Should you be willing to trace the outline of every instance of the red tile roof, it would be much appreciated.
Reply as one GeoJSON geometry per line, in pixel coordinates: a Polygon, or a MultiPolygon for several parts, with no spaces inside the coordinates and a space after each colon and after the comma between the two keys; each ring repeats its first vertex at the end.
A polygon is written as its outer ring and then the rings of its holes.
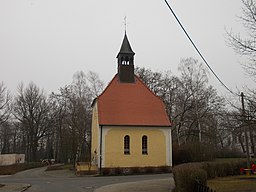
{"type": "Polygon", "coordinates": [[[159,97],[152,93],[142,81],[135,75],[135,83],[123,83],[119,82],[118,74],[112,80],[107,87],[103,92],[97,99],[98,104],[99,122],[100,125],[123,125],[130,126],[171,126],[169,119],[165,110],[164,104],[159,97]]]}

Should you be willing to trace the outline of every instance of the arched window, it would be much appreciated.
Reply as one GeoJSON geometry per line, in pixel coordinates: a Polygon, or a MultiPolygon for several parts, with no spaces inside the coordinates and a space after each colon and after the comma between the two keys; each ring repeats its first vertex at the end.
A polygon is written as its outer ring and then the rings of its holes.
{"type": "Polygon", "coordinates": [[[144,155],[148,154],[148,147],[147,143],[148,141],[147,136],[144,135],[142,138],[142,154],[144,155]]]}
{"type": "Polygon", "coordinates": [[[127,134],[124,138],[124,154],[130,154],[130,138],[127,134]]]}

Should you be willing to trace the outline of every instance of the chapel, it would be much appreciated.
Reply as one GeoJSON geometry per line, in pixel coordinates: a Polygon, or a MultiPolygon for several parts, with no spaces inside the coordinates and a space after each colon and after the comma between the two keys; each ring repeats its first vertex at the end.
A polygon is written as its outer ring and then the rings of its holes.
{"type": "Polygon", "coordinates": [[[134,58],[135,54],[128,40],[127,34],[125,33],[119,53],[117,55],[117,72],[106,88],[94,101],[92,105],[93,109],[92,126],[92,139],[91,148],[92,164],[97,167],[100,172],[105,169],[121,169],[129,170],[141,168],[142,169],[147,167],[156,168],[171,168],[172,164],[172,149],[171,126],[163,101],[150,90],[142,81],[139,77],[134,74],[134,58]]]}

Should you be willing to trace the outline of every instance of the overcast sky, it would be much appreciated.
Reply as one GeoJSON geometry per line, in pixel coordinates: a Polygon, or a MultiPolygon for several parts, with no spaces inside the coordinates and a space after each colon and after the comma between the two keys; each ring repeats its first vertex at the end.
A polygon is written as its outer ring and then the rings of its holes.
{"type": "MultiPolygon", "coordinates": [[[[172,70],[173,74],[178,75],[177,69],[181,58],[193,57],[202,62],[175,20],[163,0],[0,0],[0,80],[14,93],[19,83],[23,81],[26,85],[31,81],[35,82],[38,86],[48,92],[55,91],[72,81],[72,77],[74,73],[81,70],[86,72],[90,70],[99,74],[101,79],[108,83],[116,72],[117,67],[116,56],[120,48],[124,33],[124,17],[127,16],[127,34],[135,55],[135,65],[158,71],[172,70]]],[[[241,62],[245,62],[245,59],[235,54],[232,48],[228,47],[225,41],[225,29],[241,32],[242,27],[237,18],[241,13],[241,0],[168,0],[189,33],[211,66],[227,86],[234,90],[248,84],[253,86],[241,67],[241,62]]],[[[219,90],[221,85],[211,76],[209,81],[219,90]]]]}

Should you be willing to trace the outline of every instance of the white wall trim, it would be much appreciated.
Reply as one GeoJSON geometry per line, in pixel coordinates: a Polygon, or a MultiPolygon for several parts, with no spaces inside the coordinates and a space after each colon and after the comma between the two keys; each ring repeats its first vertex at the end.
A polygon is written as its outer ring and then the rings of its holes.
{"type": "Polygon", "coordinates": [[[167,166],[172,166],[172,142],[171,133],[171,129],[162,129],[160,130],[164,133],[166,140],[166,162],[167,166]]]}
{"type": "Polygon", "coordinates": [[[104,169],[105,165],[105,159],[106,145],[105,141],[106,139],[106,135],[108,134],[108,130],[109,131],[113,128],[110,128],[102,126],[102,166],[104,169]]]}

